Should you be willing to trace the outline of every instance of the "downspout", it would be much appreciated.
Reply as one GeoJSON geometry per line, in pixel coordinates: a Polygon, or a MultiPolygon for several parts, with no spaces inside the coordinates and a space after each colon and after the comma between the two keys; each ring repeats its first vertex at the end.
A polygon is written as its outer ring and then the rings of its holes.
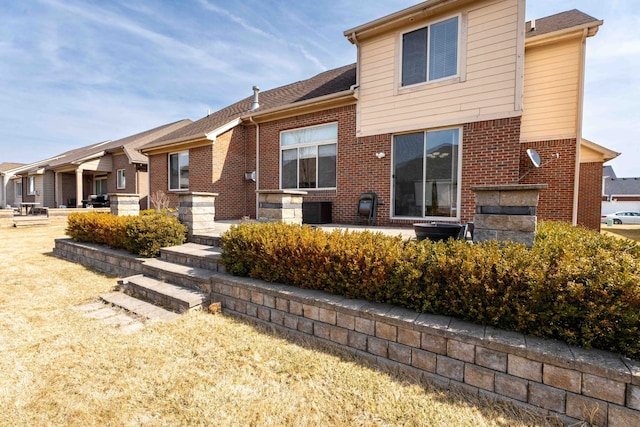
{"type": "Polygon", "coordinates": [[[259,203],[259,195],[258,191],[260,188],[259,184],[260,182],[260,156],[259,158],[260,150],[259,148],[260,144],[260,128],[258,123],[254,121],[253,116],[249,116],[249,121],[256,126],[256,178],[255,185],[256,183],[255,206],[256,220],[258,219],[259,203]]]}
{"type": "MultiPolygon", "coordinates": [[[[147,200],[147,209],[151,209],[150,201],[151,191],[151,176],[150,169],[151,163],[149,158],[147,166],[147,185],[148,183],[147,191],[148,195],[147,200]]],[[[147,156],[148,158],[151,156],[147,156]]]]}
{"type": "Polygon", "coordinates": [[[579,187],[580,183],[580,160],[582,135],[583,115],[584,93],[586,65],[586,42],[589,29],[585,28],[583,31],[582,43],[580,55],[580,69],[579,78],[577,114],[576,127],[576,150],[574,192],[573,202],[572,223],[573,225],[577,225],[578,213],[579,187]]]}

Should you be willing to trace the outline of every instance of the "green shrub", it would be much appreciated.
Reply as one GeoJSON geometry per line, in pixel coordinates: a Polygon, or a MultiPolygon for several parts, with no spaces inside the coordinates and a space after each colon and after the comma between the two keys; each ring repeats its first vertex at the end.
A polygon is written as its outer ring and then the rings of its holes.
{"type": "Polygon", "coordinates": [[[186,239],[187,228],[180,223],[178,219],[172,216],[152,211],[140,216],[116,216],[109,213],[87,212],[77,213],[71,213],[68,218],[66,234],[77,241],[104,244],[116,249],[126,249],[135,254],[150,257],[158,256],[160,248],[170,246],[182,244],[186,239]]]}
{"type": "Polygon", "coordinates": [[[522,244],[491,241],[473,245],[455,239],[444,242],[407,241],[377,233],[339,231],[327,232],[309,227],[280,224],[250,224],[233,227],[223,235],[223,261],[230,273],[307,288],[319,289],[353,298],[359,298],[396,304],[422,312],[448,315],[483,324],[543,337],[560,339],[585,348],[594,347],[640,358],[640,246],[634,242],[617,239],[566,224],[548,222],[540,223],[534,246],[530,250],[522,244]]]}
{"type": "Polygon", "coordinates": [[[161,248],[183,244],[186,239],[187,227],[179,222],[175,217],[163,214],[152,214],[135,217],[128,217],[125,227],[125,248],[131,252],[146,257],[155,257],[159,255],[161,248]]]}

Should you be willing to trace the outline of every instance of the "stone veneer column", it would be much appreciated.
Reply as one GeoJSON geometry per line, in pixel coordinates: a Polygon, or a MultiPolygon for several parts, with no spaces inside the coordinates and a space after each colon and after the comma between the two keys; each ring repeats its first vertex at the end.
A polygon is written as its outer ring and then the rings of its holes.
{"type": "Polygon", "coordinates": [[[537,225],[537,219],[536,212],[538,204],[539,192],[547,188],[547,184],[507,184],[509,185],[475,186],[470,188],[475,194],[476,213],[474,217],[474,243],[489,240],[507,241],[507,240],[524,243],[529,247],[533,246],[537,225]]]}
{"type": "Polygon", "coordinates": [[[308,192],[293,190],[258,190],[259,197],[258,218],[260,220],[298,224],[302,225],[302,207],[303,197],[308,192]]]}
{"type": "Polygon", "coordinates": [[[193,192],[179,193],[179,198],[178,217],[181,222],[188,227],[188,236],[207,234],[214,232],[215,206],[215,199],[218,193],[193,192]]]}
{"type": "Polygon", "coordinates": [[[110,211],[113,215],[120,216],[138,216],[140,212],[140,199],[138,194],[112,193],[108,194],[110,205],[110,211]]]}

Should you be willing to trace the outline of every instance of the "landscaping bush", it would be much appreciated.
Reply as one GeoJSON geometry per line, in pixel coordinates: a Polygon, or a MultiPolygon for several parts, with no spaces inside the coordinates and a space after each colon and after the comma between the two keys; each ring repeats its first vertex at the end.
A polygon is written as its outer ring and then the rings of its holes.
{"type": "Polygon", "coordinates": [[[74,240],[81,242],[87,242],[105,244],[111,247],[125,249],[125,227],[126,217],[119,217],[109,213],[93,212],[74,212],[69,215],[67,223],[66,234],[74,240]]]}
{"type": "Polygon", "coordinates": [[[522,244],[490,241],[474,245],[456,239],[444,242],[406,241],[376,233],[335,231],[330,233],[308,227],[279,224],[250,224],[233,227],[223,235],[223,261],[230,273],[307,288],[319,289],[353,298],[359,298],[396,304],[422,312],[448,315],[483,324],[543,337],[560,339],[574,345],[600,348],[636,358],[640,357],[640,246],[634,242],[620,240],[566,224],[540,223],[534,246],[530,250],[522,244]]]}
{"type": "Polygon", "coordinates": [[[68,218],[66,234],[76,241],[104,244],[117,249],[126,249],[132,253],[148,257],[158,256],[160,248],[182,244],[186,239],[187,228],[175,217],[166,214],[150,211],[141,216],[116,216],[109,213],[87,212],[77,213],[71,213],[68,218]]]}
{"type": "Polygon", "coordinates": [[[396,259],[401,253],[403,243],[400,238],[391,238],[380,233],[362,232],[353,232],[338,230],[328,233],[311,227],[290,225],[279,223],[268,223],[264,224],[245,224],[232,228],[223,235],[223,250],[222,259],[231,274],[253,277],[272,282],[284,283],[303,288],[318,289],[352,298],[377,299],[390,275],[396,259]]]}
{"type": "Polygon", "coordinates": [[[179,222],[175,217],[163,214],[151,214],[147,215],[128,217],[125,227],[125,248],[131,252],[146,257],[155,257],[159,255],[161,248],[183,244],[186,239],[187,227],[179,222]]]}

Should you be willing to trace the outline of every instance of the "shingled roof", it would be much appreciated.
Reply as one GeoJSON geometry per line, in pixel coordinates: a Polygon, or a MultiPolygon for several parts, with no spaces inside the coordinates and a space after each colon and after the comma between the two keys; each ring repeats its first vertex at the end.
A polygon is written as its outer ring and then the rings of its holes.
{"type": "MultiPolygon", "coordinates": [[[[298,103],[349,90],[356,82],[356,65],[352,64],[321,73],[309,79],[290,84],[259,93],[259,101],[260,107],[250,112],[257,115],[268,110],[281,107],[294,106],[298,103]]],[[[206,134],[248,114],[253,102],[253,95],[238,102],[228,106],[142,147],[142,151],[167,144],[172,141],[205,138],[206,134]]]]}
{"type": "Polygon", "coordinates": [[[605,194],[610,195],[636,195],[640,195],[640,177],[632,177],[628,178],[609,178],[605,179],[605,194]]]}
{"type": "Polygon", "coordinates": [[[123,149],[132,163],[147,163],[147,157],[141,154],[137,149],[146,144],[166,134],[193,123],[188,119],[184,119],[179,121],[167,124],[145,131],[114,141],[105,141],[65,152],[50,161],[46,166],[50,168],[54,168],[66,165],[80,163],[86,159],[95,158],[116,150],[123,149]]]}
{"type": "Polygon", "coordinates": [[[0,163],[0,173],[3,173],[20,167],[25,165],[26,164],[20,163],[2,162],[4,163],[0,163]]]}
{"type": "Polygon", "coordinates": [[[525,32],[526,38],[529,38],[584,25],[591,24],[601,25],[603,22],[576,9],[574,9],[535,20],[535,29],[531,31],[531,21],[527,22],[525,26],[525,32]]]}

